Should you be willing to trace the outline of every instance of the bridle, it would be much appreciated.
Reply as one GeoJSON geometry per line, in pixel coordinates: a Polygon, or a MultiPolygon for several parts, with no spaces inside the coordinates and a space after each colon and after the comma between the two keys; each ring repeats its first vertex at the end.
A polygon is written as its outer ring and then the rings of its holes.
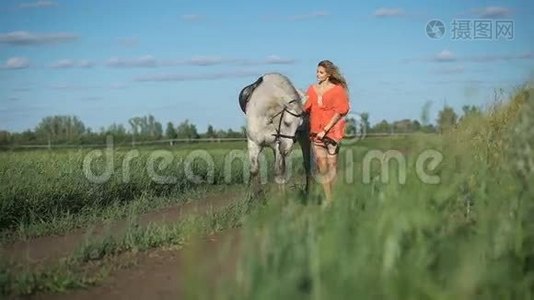
{"type": "MultiPolygon", "coordinates": [[[[280,118],[278,124],[278,129],[277,127],[276,132],[271,135],[275,136],[275,140],[276,142],[280,142],[280,138],[285,138],[292,139],[294,143],[296,140],[296,136],[286,135],[281,133],[281,128],[282,122],[284,115],[286,112],[291,115],[295,117],[301,117],[302,113],[298,114],[293,112],[288,109],[286,105],[285,105],[283,110],[274,115],[271,119],[271,121],[275,119],[280,114],[280,118]]],[[[289,101],[288,104],[299,101],[296,99],[289,101]]]]}

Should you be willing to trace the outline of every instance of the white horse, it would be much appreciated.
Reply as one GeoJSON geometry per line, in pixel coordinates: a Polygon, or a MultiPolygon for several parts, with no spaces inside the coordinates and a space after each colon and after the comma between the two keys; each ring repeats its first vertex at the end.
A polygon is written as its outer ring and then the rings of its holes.
{"type": "Polygon", "coordinates": [[[306,100],[304,93],[294,87],[290,80],[285,76],[279,73],[267,73],[251,84],[242,89],[239,95],[239,103],[241,108],[246,115],[246,122],[247,142],[250,166],[251,183],[259,189],[259,156],[263,148],[268,147],[273,150],[275,159],[274,168],[276,181],[282,189],[286,182],[286,159],[291,152],[295,142],[299,142],[302,150],[306,180],[305,192],[308,192],[310,180],[310,143],[308,137],[307,115],[303,114],[303,104],[306,100]]]}

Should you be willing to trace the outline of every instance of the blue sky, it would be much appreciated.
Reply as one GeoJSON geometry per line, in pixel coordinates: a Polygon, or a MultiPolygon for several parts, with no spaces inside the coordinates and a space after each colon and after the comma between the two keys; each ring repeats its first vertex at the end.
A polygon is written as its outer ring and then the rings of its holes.
{"type": "Polygon", "coordinates": [[[349,82],[352,112],[369,112],[371,124],[382,120],[419,119],[423,105],[431,100],[431,121],[435,120],[439,110],[446,103],[459,111],[462,105],[485,105],[493,99],[494,89],[502,88],[506,92],[534,77],[534,2],[529,0],[495,1],[373,1],[366,3],[351,1],[208,1],[204,0],[148,1],[65,1],[23,0],[0,2],[0,129],[18,131],[34,128],[44,116],[59,114],[78,115],[87,126],[97,130],[114,122],[126,124],[130,117],[151,114],[163,123],[170,121],[177,123],[189,118],[203,132],[210,123],[217,128],[237,129],[244,124],[244,117],[238,106],[237,97],[242,87],[252,82],[263,73],[276,71],[286,74],[298,88],[304,89],[315,81],[316,64],[323,59],[329,59],[338,65],[349,82]],[[486,40],[454,39],[451,24],[455,20],[486,20],[492,24],[492,37],[486,40]],[[440,39],[429,38],[425,31],[426,24],[433,19],[444,21],[446,32],[440,39]],[[513,21],[513,39],[496,39],[496,22],[506,20],[513,21]]]}

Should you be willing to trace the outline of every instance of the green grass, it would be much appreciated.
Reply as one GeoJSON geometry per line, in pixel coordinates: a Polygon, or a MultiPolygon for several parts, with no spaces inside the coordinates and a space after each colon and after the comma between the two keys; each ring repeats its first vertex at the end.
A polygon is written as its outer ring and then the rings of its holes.
{"type": "Polygon", "coordinates": [[[140,226],[133,217],[128,228],[123,234],[111,234],[107,236],[87,241],[67,257],[53,263],[45,265],[28,265],[24,263],[3,262],[0,266],[0,295],[13,296],[31,295],[40,292],[61,292],[77,288],[86,288],[105,280],[110,273],[117,269],[130,267],[128,260],[120,257],[120,255],[129,252],[144,251],[158,247],[181,247],[189,242],[192,237],[203,236],[228,229],[241,226],[244,217],[250,212],[261,206],[262,202],[252,198],[247,194],[226,206],[222,209],[209,212],[203,215],[194,215],[170,224],[140,226]]]}
{"type": "MultiPolygon", "coordinates": [[[[401,185],[395,175],[398,170],[392,162],[390,182],[384,183],[373,173],[372,182],[364,183],[361,179],[348,183],[341,178],[336,188],[334,206],[324,210],[314,201],[305,201],[297,196],[290,196],[286,199],[271,199],[265,208],[254,212],[243,225],[243,245],[236,275],[222,280],[217,289],[197,289],[188,291],[192,298],[249,299],[528,299],[534,298],[534,190],[531,185],[534,181],[533,148],[534,90],[518,94],[511,100],[483,117],[466,122],[434,142],[416,137],[408,142],[406,182],[401,185]],[[443,161],[431,174],[440,176],[440,184],[426,184],[421,181],[414,168],[418,153],[429,148],[438,148],[443,155],[443,161]]],[[[358,157],[354,165],[356,169],[362,168],[358,157]]],[[[393,143],[394,148],[404,147],[393,143]]],[[[321,198],[320,194],[310,199],[321,198]]]]}
{"type": "MultiPolygon", "coordinates": [[[[143,197],[177,197],[195,189],[204,188],[208,185],[222,185],[243,184],[243,169],[237,159],[228,175],[224,171],[225,158],[232,149],[191,150],[141,149],[120,150],[116,148],[111,154],[114,164],[109,164],[112,168],[108,178],[100,182],[91,179],[84,170],[84,161],[92,150],[84,150],[5,152],[0,153],[0,228],[1,232],[12,231],[16,228],[30,227],[39,224],[53,223],[57,220],[76,219],[81,216],[92,215],[96,212],[110,208],[124,206],[143,197]],[[167,155],[172,161],[164,165],[163,160],[150,157],[159,153],[167,155]],[[206,162],[192,155],[199,153],[213,163],[213,174],[206,162]],[[173,181],[158,181],[158,176],[169,176],[173,181]],[[128,159],[129,154],[134,158],[128,159]],[[188,166],[185,162],[192,162],[188,166]]],[[[106,168],[107,162],[100,157],[94,159],[91,165],[93,174],[100,175],[106,168]]]]}
{"type": "Polygon", "coordinates": [[[128,202],[123,204],[116,202],[108,206],[102,207],[89,206],[75,214],[69,212],[54,217],[45,221],[37,222],[32,222],[28,224],[20,224],[19,227],[4,231],[0,236],[0,245],[9,243],[18,240],[26,240],[44,236],[62,234],[81,228],[87,228],[93,226],[103,225],[110,222],[115,222],[138,216],[151,211],[177,205],[182,205],[190,201],[198,201],[203,197],[210,194],[223,192],[241,187],[241,185],[227,186],[201,186],[193,188],[181,194],[174,196],[157,196],[141,195],[128,202]]]}
{"type": "MultiPolygon", "coordinates": [[[[134,223],[126,233],[91,241],[70,255],[67,260],[47,269],[26,269],[20,266],[6,265],[0,269],[0,289],[6,294],[29,294],[39,291],[57,291],[94,284],[103,278],[115,265],[122,254],[170,245],[181,246],[191,238],[238,226],[243,234],[237,271],[222,279],[216,288],[201,288],[203,283],[192,273],[188,293],[191,298],[248,299],[292,298],[297,299],[337,299],[342,298],[385,299],[529,299],[534,296],[534,176],[534,102],[532,90],[524,90],[482,116],[465,120],[456,128],[440,136],[417,136],[371,139],[342,147],[334,205],[325,209],[319,205],[323,197],[320,187],[316,184],[308,198],[291,189],[285,198],[267,194],[266,202],[251,202],[248,197],[221,211],[189,218],[172,225],[138,227],[134,223]],[[367,177],[366,157],[377,150],[392,154],[387,181],[381,171],[380,158],[373,160],[367,177]],[[436,167],[421,161],[421,155],[430,152],[443,158],[436,167]],[[439,176],[439,182],[432,184],[422,180],[421,167],[429,176],[439,176]],[[399,154],[404,160],[394,161],[399,154]]],[[[6,192],[0,200],[0,227],[7,232],[20,228],[35,228],[26,232],[53,232],[45,226],[71,228],[60,224],[92,222],[109,214],[112,218],[152,209],[172,198],[205,186],[206,182],[194,183],[187,180],[183,168],[164,168],[158,173],[177,177],[176,183],[156,185],[146,170],[146,163],[154,150],[170,150],[173,157],[185,157],[197,148],[190,145],[181,149],[153,148],[139,150],[140,158],[132,161],[130,182],[124,183],[121,175],[128,147],[113,152],[116,163],[113,176],[105,183],[90,183],[81,172],[83,157],[90,150],[49,152],[36,151],[0,153],[1,186],[6,192]],[[148,199],[161,199],[150,205],[148,199]]],[[[240,166],[232,169],[230,182],[224,177],[224,160],[229,151],[242,148],[213,148],[206,150],[214,159],[215,169],[208,185],[234,185],[242,182],[243,170],[240,166]]],[[[210,178],[205,165],[199,163],[192,166],[202,179],[210,178]]],[[[292,174],[302,174],[297,154],[292,174]]],[[[192,272],[201,265],[185,268],[192,272]]]]}
{"type": "MultiPolygon", "coordinates": [[[[80,149],[0,152],[0,235],[25,238],[67,231],[87,224],[112,218],[121,218],[133,208],[141,212],[158,207],[168,199],[178,198],[208,186],[244,185],[248,174],[247,152],[242,143],[206,143],[204,144],[189,144],[178,147],[150,147],[138,148],[116,147],[105,160],[105,149],[80,149]],[[91,180],[86,171],[90,169],[95,176],[105,174],[106,166],[112,161],[109,177],[101,181],[91,180]],[[102,151],[103,157],[95,157],[90,165],[86,163],[92,151],[102,151]],[[169,176],[173,181],[158,181],[157,176],[169,176]],[[166,155],[169,159],[168,163],[163,162],[166,155]],[[245,160],[245,169],[241,162],[245,160]],[[213,162],[213,168],[208,164],[213,162]]],[[[360,156],[369,147],[388,150],[393,142],[402,149],[408,149],[407,140],[386,138],[371,140],[372,146],[366,141],[361,144],[346,146],[360,156]]],[[[300,182],[298,176],[303,175],[302,159],[298,148],[292,154],[292,182],[300,182]]],[[[273,182],[273,154],[267,149],[263,152],[268,161],[265,167],[268,182],[273,182]]]]}

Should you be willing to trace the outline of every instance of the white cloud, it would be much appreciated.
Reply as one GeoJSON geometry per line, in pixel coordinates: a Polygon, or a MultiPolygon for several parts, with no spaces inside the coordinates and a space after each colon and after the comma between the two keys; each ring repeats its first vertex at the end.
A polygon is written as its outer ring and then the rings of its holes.
{"type": "Polygon", "coordinates": [[[451,62],[456,60],[455,54],[448,50],[444,50],[440,52],[434,57],[434,59],[435,61],[440,62],[451,62]]]}
{"type": "Polygon", "coordinates": [[[125,37],[121,38],[118,38],[117,40],[120,45],[127,48],[131,48],[136,47],[139,43],[138,39],[134,37],[125,37]]]}
{"type": "Polygon", "coordinates": [[[492,62],[500,61],[523,60],[529,60],[534,59],[534,52],[525,52],[527,53],[519,54],[510,54],[488,55],[472,56],[464,58],[466,61],[477,62],[481,63],[492,62]]]}
{"type": "Polygon", "coordinates": [[[233,70],[235,71],[213,73],[195,74],[160,74],[148,75],[135,78],[135,81],[144,82],[168,82],[183,81],[206,80],[217,80],[221,79],[234,78],[255,76],[259,76],[261,73],[251,71],[237,70],[233,70]]]}
{"type": "Polygon", "coordinates": [[[122,68],[152,68],[158,66],[158,62],[153,56],[149,55],[145,55],[137,58],[130,58],[132,59],[124,58],[120,58],[114,57],[109,59],[106,63],[107,67],[122,68]]]}
{"type": "Polygon", "coordinates": [[[184,14],[180,16],[181,19],[185,21],[191,21],[189,22],[195,21],[199,21],[204,18],[200,15],[196,14],[184,14]]]}
{"type": "Polygon", "coordinates": [[[283,58],[276,55],[272,55],[260,60],[250,60],[238,58],[225,58],[217,56],[195,56],[188,59],[178,60],[159,60],[149,54],[138,58],[121,58],[117,57],[111,58],[106,62],[107,67],[122,68],[148,68],[167,67],[187,65],[190,66],[209,66],[225,64],[230,65],[247,65],[292,64],[296,62],[296,59],[283,58]]]}
{"type": "Polygon", "coordinates": [[[220,57],[208,56],[196,56],[184,61],[178,62],[176,63],[179,64],[192,65],[203,66],[214,65],[224,63],[225,61],[224,59],[220,57]]]}
{"type": "Polygon", "coordinates": [[[83,91],[101,88],[98,86],[92,86],[76,84],[68,83],[57,83],[59,84],[54,84],[48,87],[52,88],[50,89],[65,91],[83,91]]]}
{"type": "Polygon", "coordinates": [[[96,65],[92,62],[87,60],[80,60],[78,61],[70,59],[63,59],[55,62],[50,65],[51,68],[90,68],[96,65]]]}
{"type": "Polygon", "coordinates": [[[269,55],[265,61],[265,64],[292,64],[296,62],[294,59],[283,58],[276,55],[269,55]]]}
{"type": "Polygon", "coordinates": [[[110,89],[116,90],[123,89],[127,88],[127,85],[126,84],[118,83],[115,83],[111,84],[107,87],[110,89]]]}
{"type": "Polygon", "coordinates": [[[79,61],[78,62],[78,67],[83,68],[89,68],[94,66],[95,64],[93,62],[86,60],[81,60],[79,61]]]}
{"type": "Polygon", "coordinates": [[[0,43],[19,46],[30,45],[56,44],[59,43],[66,42],[78,39],[78,36],[70,33],[65,33],[61,32],[57,33],[34,33],[23,31],[16,31],[12,32],[0,34],[0,43]]]}
{"type": "Polygon", "coordinates": [[[312,12],[300,15],[296,15],[288,17],[288,19],[293,21],[310,19],[314,19],[326,17],[330,15],[330,13],[325,11],[315,11],[317,12],[312,12]]]}
{"type": "Polygon", "coordinates": [[[81,100],[84,101],[98,101],[103,99],[103,97],[97,96],[89,96],[85,97],[82,97],[81,100]]]}
{"type": "Polygon", "coordinates": [[[27,68],[30,66],[30,62],[28,58],[22,57],[12,57],[8,59],[7,60],[2,68],[7,69],[22,69],[27,68]]]}
{"type": "Polygon", "coordinates": [[[505,54],[490,54],[465,56],[461,56],[457,57],[454,53],[448,50],[443,50],[430,58],[408,59],[402,60],[407,63],[416,62],[440,62],[438,63],[447,62],[457,62],[480,63],[486,63],[497,62],[501,61],[506,62],[514,60],[534,60],[534,52],[527,52],[516,54],[511,53],[505,54]]]}
{"type": "Polygon", "coordinates": [[[463,66],[455,66],[451,67],[447,67],[435,70],[434,72],[438,74],[459,74],[464,72],[465,71],[465,67],[463,66]]]}
{"type": "Polygon", "coordinates": [[[400,8],[378,8],[373,14],[373,16],[378,17],[398,17],[405,16],[406,14],[404,10],[400,8]]]}
{"type": "Polygon", "coordinates": [[[487,6],[489,7],[485,7],[474,9],[472,12],[481,18],[501,18],[510,17],[512,14],[512,10],[506,7],[492,6],[487,6]]]}
{"type": "Polygon", "coordinates": [[[53,1],[37,0],[39,1],[23,3],[19,4],[19,8],[25,9],[26,8],[46,8],[53,7],[57,6],[57,2],[53,1]]]}
{"type": "Polygon", "coordinates": [[[289,58],[284,58],[274,54],[262,59],[257,60],[237,59],[233,61],[238,65],[265,65],[286,64],[294,64],[298,61],[297,60],[289,58]]]}
{"type": "Polygon", "coordinates": [[[11,91],[16,92],[28,92],[32,90],[30,87],[15,87],[17,88],[12,88],[11,91]]]}

